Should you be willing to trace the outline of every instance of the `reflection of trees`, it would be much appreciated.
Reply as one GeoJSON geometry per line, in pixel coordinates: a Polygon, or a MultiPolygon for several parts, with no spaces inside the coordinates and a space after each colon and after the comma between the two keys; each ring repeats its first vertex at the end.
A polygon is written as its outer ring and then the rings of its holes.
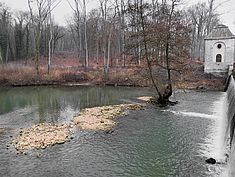
{"type": "MultiPolygon", "coordinates": [[[[138,88],[132,88],[130,89],[122,87],[123,88],[105,87],[84,87],[62,88],[40,87],[28,87],[26,88],[14,88],[6,90],[7,89],[0,89],[0,113],[5,113],[10,112],[17,109],[21,109],[27,107],[36,107],[38,116],[38,122],[49,122],[56,123],[61,120],[63,112],[65,116],[67,111],[73,115],[81,109],[88,107],[92,107],[106,105],[121,103],[119,99],[126,99],[135,97],[141,93],[138,88]]],[[[32,119],[36,119],[33,116],[32,119]]]]}
{"type": "Polygon", "coordinates": [[[56,90],[55,88],[55,90],[51,88],[38,88],[37,91],[37,103],[38,107],[39,123],[48,122],[57,123],[58,121],[59,116],[60,118],[61,104],[59,98],[60,93],[59,95],[56,90]]]}

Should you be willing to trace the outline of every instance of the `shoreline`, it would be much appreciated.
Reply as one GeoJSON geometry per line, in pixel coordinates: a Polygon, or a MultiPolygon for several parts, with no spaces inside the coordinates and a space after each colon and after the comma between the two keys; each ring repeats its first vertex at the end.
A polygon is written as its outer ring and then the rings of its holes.
{"type": "MultiPolygon", "coordinates": [[[[92,82],[74,82],[56,83],[37,83],[31,84],[33,83],[25,84],[2,84],[1,83],[0,88],[5,88],[9,87],[13,88],[22,87],[44,87],[48,86],[55,87],[76,87],[91,86],[89,87],[96,86],[102,86],[121,87],[138,87],[145,88],[152,87],[147,85],[132,84],[126,83],[128,84],[122,83],[109,83],[111,82],[106,83],[104,82],[100,83],[96,83],[91,81],[92,82]]],[[[189,90],[208,91],[223,91],[224,89],[223,83],[222,83],[217,87],[213,85],[199,84],[191,82],[181,82],[174,84],[175,89],[178,90],[189,90]]]]}

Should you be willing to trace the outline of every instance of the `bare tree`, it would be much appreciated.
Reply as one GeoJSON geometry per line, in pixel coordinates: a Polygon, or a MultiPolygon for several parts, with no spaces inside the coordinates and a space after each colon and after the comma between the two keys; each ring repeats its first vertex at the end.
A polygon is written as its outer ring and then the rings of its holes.
{"type": "Polygon", "coordinates": [[[11,21],[11,14],[9,8],[5,6],[0,4],[1,5],[0,8],[0,39],[1,57],[3,61],[4,59],[4,63],[8,63],[10,52],[10,39],[11,21]]]}
{"type": "Polygon", "coordinates": [[[50,72],[51,63],[52,55],[52,44],[53,36],[52,27],[52,23],[51,8],[51,0],[48,0],[48,4],[49,18],[49,28],[50,38],[48,44],[48,75],[50,72]]]}
{"type": "MultiPolygon", "coordinates": [[[[127,5],[124,0],[115,0],[115,4],[119,20],[119,42],[118,40],[119,44],[119,55],[121,56],[122,60],[122,65],[124,68],[126,64],[125,59],[126,61],[125,50],[125,41],[126,37],[125,30],[125,21],[126,7],[127,5]]],[[[119,62],[118,58],[116,62],[117,64],[117,66],[119,62]]]]}
{"type": "Polygon", "coordinates": [[[209,34],[214,27],[218,25],[219,21],[219,14],[215,11],[217,10],[215,9],[219,7],[215,5],[216,0],[209,0],[208,3],[198,3],[195,5],[191,6],[188,10],[189,17],[191,21],[192,25],[192,39],[191,58],[201,59],[204,58],[204,40],[205,36],[209,34]]]}
{"type": "Polygon", "coordinates": [[[89,59],[88,52],[88,48],[87,33],[87,12],[86,8],[87,8],[86,0],[83,0],[83,6],[82,10],[83,8],[84,23],[84,36],[85,40],[84,38],[85,42],[85,67],[86,69],[89,65],[89,62],[88,57],[89,59]]]}
{"type": "Polygon", "coordinates": [[[36,55],[35,66],[37,74],[39,74],[39,62],[41,54],[40,53],[40,49],[42,36],[43,24],[47,18],[50,13],[51,15],[51,11],[62,1],[52,0],[49,3],[48,0],[28,0],[28,4],[31,16],[31,21],[34,26],[35,24],[35,36],[36,52],[35,50],[36,55]],[[34,16],[33,5],[33,3],[36,8],[37,12],[34,16]]]}
{"type": "Polygon", "coordinates": [[[135,13],[135,17],[134,24],[132,20],[131,25],[140,24],[140,30],[134,31],[130,36],[131,38],[137,36],[139,37],[139,41],[135,41],[136,45],[132,45],[134,48],[139,45],[141,49],[142,53],[142,59],[146,61],[146,67],[142,64],[148,73],[148,77],[151,81],[156,91],[158,99],[152,101],[161,105],[166,105],[170,103],[169,99],[172,94],[172,72],[175,71],[180,72],[180,67],[184,65],[183,60],[188,57],[188,48],[187,46],[190,42],[189,29],[189,25],[185,23],[184,18],[181,14],[181,12],[176,8],[180,1],[181,0],[162,1],[158,3],[155,10],[153,15],[153,10],[151,4],[144,0],[140,0],[140,1],[129,4],[129,10],[131,13],[135,13]],[[154,14],[157,13],[157,16],[154,14]]]}
{"type": "MultiPolygon", "coordinates": [[[[87,30],[87,4],[86,0],[74,0],[74,5],[71,4],[69,0],[67,0],[71,8],[74,12],[75,20],[76,32],[78,32],[79,44],[80,47],[79,48],[80,51],[78,52],[82,53],[82,33],[80,18],[81,18],[81,11],[82,11],[84,27],[84,36],[85,54],[85,63],[84,65],[86,69],[89,65],[89,58],[88,47],[87,30]]],[[[75,40],[75,44],[76,43],[78,42],[75,40]]],[[[75,39],[77,39],[75,37],[74,35],[74,39],[75,39]]],[[[79,56],[81,57],[80,53],[79,56]]],[[[71,29],[72,31],[74,30],[72,29],[71,29]]]]}

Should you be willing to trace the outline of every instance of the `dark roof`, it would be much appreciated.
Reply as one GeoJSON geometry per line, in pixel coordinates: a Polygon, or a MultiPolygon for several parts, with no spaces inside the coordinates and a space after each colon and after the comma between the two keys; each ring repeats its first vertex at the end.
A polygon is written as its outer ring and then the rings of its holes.
{"type": "Polygon", "coordinates": [[[220,25],[216,26],[208,36],[207,35],[205,39],[220,39],[224,38],[227,39],[231,38],[235,38],[235,37],[231,31],[229,30],[228,26],[223,25],[220,25]]]}

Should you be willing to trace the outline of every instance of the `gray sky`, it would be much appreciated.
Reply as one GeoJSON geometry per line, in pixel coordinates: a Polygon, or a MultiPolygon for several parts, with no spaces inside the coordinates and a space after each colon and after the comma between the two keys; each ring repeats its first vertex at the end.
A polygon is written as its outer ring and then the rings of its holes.
{"type": "MultiPolygon", "coordinates": [[[[223,24],[228,25],[232,32],[235,34],[235,4],[234,0],[230,0],[230,1],[223,4],[221,3],[229,0],[216,0],[217,4],[219,4],[217,11],[221,14],[222,22],[223,24]]],[[[67,19],[71,16],[72,12],[72,11],[67,2],[67,0],[62,0],[62,1],[54,10],[54,17],[57,23],[64,25],[66,25],[66,19],[67,19]]],[[[0,2],[3,2],[11,8],[11,9],[16,10],[24,10],[24,11],[28,10],[27,0],[0,0],[0,2]]],[[[198,2],[205,2],[208,0],[185,0],[185,6],[189,6],[198,2]]],[[[88,3],[88,9],[90,9],[96,7],[98,3],[98,0],[89,0],[88,3]]]]}

